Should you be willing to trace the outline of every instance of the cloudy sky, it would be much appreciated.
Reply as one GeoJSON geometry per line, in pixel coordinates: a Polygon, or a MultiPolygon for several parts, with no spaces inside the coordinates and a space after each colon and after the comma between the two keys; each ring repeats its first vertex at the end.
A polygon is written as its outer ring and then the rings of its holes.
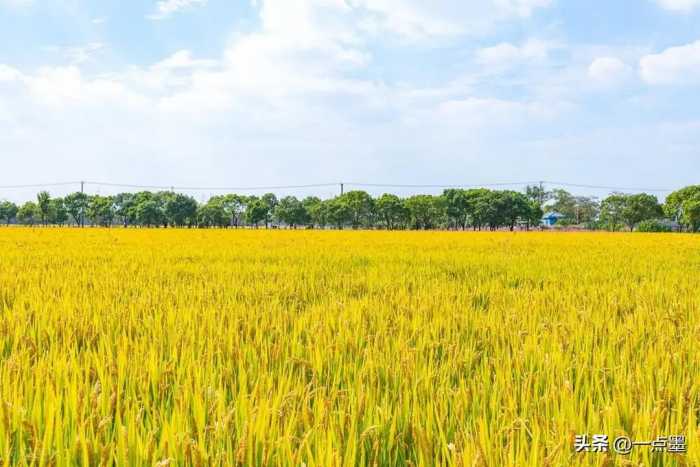
{"type": "MultiPolygon", "coordinates": [[[[700,0],[160,0],[0,0],[0,185],[82,180],[175,186],[242,186],[356,182],[410,184],[470,184],[548,180],[627,187],[672,188],[698,182],[700,159],[700,0]]],[[[0,197],[22,197],[24,192],[5,189],[0,197]]],[[[316,190],[321,195],[334,193],[335,188],[316,190]]]]}

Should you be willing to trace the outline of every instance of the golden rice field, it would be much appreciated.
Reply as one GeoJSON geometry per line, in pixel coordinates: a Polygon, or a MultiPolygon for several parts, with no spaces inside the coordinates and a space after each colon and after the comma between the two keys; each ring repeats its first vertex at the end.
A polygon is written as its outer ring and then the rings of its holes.
{"type": "Polygon", "coordinates": [[[515,466],[620,465],[700,465],[700,236],[584,233],[473,233],[47,229],[1,228],[0,237],[0,465],[287,465],[291,466],[422,465],[515,466]],[[648,446],[635,449],[630,456],[573,452],[575,434],[627,435],[639,441],[677,433],[688,437],[688,454],[651,454],[648,446]]]}

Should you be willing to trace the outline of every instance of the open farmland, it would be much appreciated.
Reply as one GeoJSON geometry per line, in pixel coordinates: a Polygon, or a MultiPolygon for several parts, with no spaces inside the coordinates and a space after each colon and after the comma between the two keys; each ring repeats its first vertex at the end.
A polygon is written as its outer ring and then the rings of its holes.
{"type": "Polygon", "coordinates": [[[698,418],[700,407],[700,237],[680,234],[369,232],[214,230],[0,229],[0,457],[4,463],[51,465],[97,464],[140,465],[390,465],[609,465],[627,460],[637,464],[700,465],[698,418]],[[664,435],[687,435],[688,454],[653,454],[644,447],[623,458],[614,454],[573,453],[574,435],[599,433],[645,440],[664,435]]]}

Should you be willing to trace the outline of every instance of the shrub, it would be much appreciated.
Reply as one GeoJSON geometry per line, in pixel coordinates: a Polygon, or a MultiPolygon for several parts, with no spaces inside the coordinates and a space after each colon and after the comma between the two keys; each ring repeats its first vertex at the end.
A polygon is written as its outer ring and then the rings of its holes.
{"type": "Polygon", "coordinates": [[[654,220],[646,220],[639,223],[637,227],[637,232],[648,232],[646,233],[655,232],[670,232],[672,231],[671,227],[658,220],[652,219],[654,220]]]}

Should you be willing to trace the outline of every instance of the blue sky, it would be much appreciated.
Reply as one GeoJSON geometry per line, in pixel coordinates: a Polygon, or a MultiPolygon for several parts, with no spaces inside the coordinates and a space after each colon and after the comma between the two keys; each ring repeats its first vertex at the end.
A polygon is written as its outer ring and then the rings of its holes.
{"type": "MultiPolygon", "coordinates": [[[[405,184],[466,184],[542,180],[628,187],[673,188],[698,182],[700,151],[700,0],[622,0],[610,1],[547,0],[171,0],[134,2],[71,0],[0,0],[0,185],[87,179],[138,184],[205,186],[287,185],[347,181],[405,184]]],[[[32,193],[5,189],[0,198],[23,198],[32,193]]],[[[606,190],[578,190],[604,196],[606,190]]],[[[332,195],[334,189],[320,190],[315,194],[332,195]]]]}

